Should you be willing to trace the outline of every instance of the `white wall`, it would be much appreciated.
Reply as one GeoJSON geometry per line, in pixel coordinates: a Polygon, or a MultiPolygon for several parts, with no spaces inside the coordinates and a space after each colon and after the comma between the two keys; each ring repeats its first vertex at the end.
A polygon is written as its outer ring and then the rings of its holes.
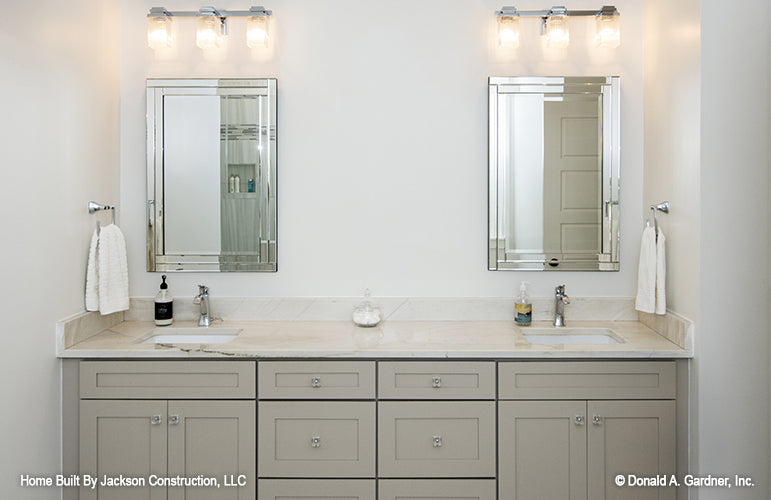
{"type": "Polygon", "coordinates": [[[88,242],[96,220],[85,209],[90,199],[109,204],[118,203],[118,60],[119,5],[117,1],[85,0],[68,1],[65,9],[55,0],[41,0],[34,2],[17,2],[12,14],[0,17],[0,92],[3,96],[3,110],[0,128],[0,172],[2,228],[4,243],[0,250],[3,283],[0,289],[0,301],[4,306],[2,326],[4,348],[0,371],[0,383],[4,400],[0,424],[3,429],[3,449],[0,461],[0,496],[4,498],[49,499],[61,497],[57,488],[19,489],[19,474],[54,474],[60,471],[60,369],[55,354],[55,320],[84,309],[84,281],[88,242]]]}
{"type": "MultiPolygon", "coordinates": [[[[701,200],[700,316],[695,361],[698,374],[698,458],[700,471],[747,474],[758,484],[754,489],[731,490],[731,499],[769,499],[769,325],[766,320],[768,304],[768,246],[769,154],[767,141],[769,130],[769,33],[768,29],[769,3],[763,0],[742,0],[730,3],[733,12],[753,12],[750,16],[726,16],[725,3],[714,0],[701,0],[701,200]]],[[[726,498],[724,491],[702,489],[699,493],[699,499],[726,498]]]]}
{"type": "MultiPolygon", "coordinates": [[[[156,55],[147,46],[145,17],[154,0],[122,0],[121,109],[121,185],[122,221],[129,247],[131,295],[154,296],[160,276],[145,272],[145,79],[149,77],[278,77],[279,101],[279,272],[275,274],[176,274],[169,278],[175,296],[193,295],[198,282],[208,283],[214,296],[356,296],[367,286],[378,296],[513,296],[522,278],[532,282],[535,296],[549,296],[557,282],[566,282],[572,296],[631,296],[634,292],[639,236],[642,225],[642,4],[636,0],[615,2],[622,14],[622,45],[617,51],[588,49],[592,19],[575,20],[572,43],[566,54],[542,53],[535,19],[523,23],[529,31],[517,58],[503,54],[494,46],[495,26],[493,12],[502,6],[498,1],[397,0],[388,4],[350,0],[294,0],[265,5],[273,10],[272,27],[275,42],[267,54],[251,51],[242,44],[243,21],[233,20],[229,47],[206,55],[194,46],[194,23],[178,22],[177,47],[156,55]],[[622,79],[622,270],[618,273],[535,273],[490,272],[486,270],[487,174],[487,77],[515,75],[620,75],[622,79]]],[[[187,1],[171,0],[163,4],[170,11],[195,8],[187,1]]],[[[543,9],[543,3],[528,1],[516,4],[519,9],[543,9]]],[[[233,0],[216,4],[221,8],[244,7],[233,0]]],[[[595,4],[582,2],[570,8],[597,8],[595,4]]]]}

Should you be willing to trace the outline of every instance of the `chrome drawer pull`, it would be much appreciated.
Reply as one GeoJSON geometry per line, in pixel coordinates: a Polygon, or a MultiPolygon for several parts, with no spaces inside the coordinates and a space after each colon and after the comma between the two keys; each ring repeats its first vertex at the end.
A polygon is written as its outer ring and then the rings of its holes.
{"type": "Polygon", "coordinates": [[[154,425],[158,425],[162,423],[162,416],[160,415],[153,415],[151,419],[151,424],[154,425]]]}
{"type": "Polygon", "coordinates": [[[437,376],[436,375],[433,379],[432,384],[433,388],[440,388],[442,383],[441,381],[441,377],[437,376]]]}
{"type": "Polygon", "coordinates": [[[318,436],[315,436],[311,437],[311,447],[316,448],[320,448],[321,444],[321,438],[318,436]]]}
{"type": "Polygon", "coordinates": [[[171,425],[175,425],[179,424],[180,420],[180,419],[179,415],[170,415],[169,418],[169,424],[171,425]]]}
{"type": "Polygon", "coordinates": [[[433,436],[433,446],[436,447],[441,447],[442,445],[442,437],[440,436],[433,436]]]}
{"type": "Polygon", "coordinates": [[[322,387],[321,386],[321,380],[319,376],[313,376],[311,380],[311,387],[316,388],[322,387]]]}
{"type": "Polygon", "coordinates": [[[584,424],[584,416],[580,415],[576,415],[575,418],[575,424],[579,426],[584,424]]]}
{"type": "Polygon", "coordinates": [[[601,425],[602,421],[602,417],[599,415],[593,415],[592,422],[595,425],[601,425]]]}

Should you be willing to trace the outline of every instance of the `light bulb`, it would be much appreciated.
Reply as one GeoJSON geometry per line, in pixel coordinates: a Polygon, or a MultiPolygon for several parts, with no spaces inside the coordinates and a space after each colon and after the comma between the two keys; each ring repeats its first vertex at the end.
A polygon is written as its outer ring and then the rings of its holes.
{"type": "Polygon", "coordinates": [[[598,15],[596,19],[596,32],[595,39],[597,47],[617,48],[620,44],[620,19],[618,15],[598,15]]]}
{"type": "Polygon", "coordinates": [[[147,31],[148,44],[151,49],[158,49],[170,47],[172,44],[172,22],[171,18],[165,17],[149,17],[147,31]]]}
{"type": "Polygon", "coordinates": [[[270,39],[268,32],[268,20],[267,16],[252,16],[247,21],[246,43],[249,48],[267,47],[270,39]]]}
{"type": "Polygon", "coordinates": [[[217,16],[203,16],[198,18],[197,24],[196,45],[203,50],[218,48],[220,44],[220,38],[222,30],[222,22],[217,16]]]}
{"type": "Polygon", "coordinates": [[[566,16],[550,16],[546,21],[545,34],[548,48],[567,48],[570,42],[568,20],[566,16]]]}
{"type": "Polygon", "coordinates": [[[501,47],[511,48],[515,49],[519,47],[520,43],[519,18],[515,17],[504,16],[498,18],[498,45],[501,47]]]}

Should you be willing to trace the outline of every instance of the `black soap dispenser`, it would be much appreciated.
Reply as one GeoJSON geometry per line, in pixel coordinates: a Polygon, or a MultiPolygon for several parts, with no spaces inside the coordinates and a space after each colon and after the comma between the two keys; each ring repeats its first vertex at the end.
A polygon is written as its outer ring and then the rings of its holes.
{"type": "Polygon", "coordinates": [[[155,298],[154,317],[156,326],[167,326],[173,324],[173,298],[168,290],[168,285],[166,282],[166,275],[163,275],[159,291],[155,298]]]}

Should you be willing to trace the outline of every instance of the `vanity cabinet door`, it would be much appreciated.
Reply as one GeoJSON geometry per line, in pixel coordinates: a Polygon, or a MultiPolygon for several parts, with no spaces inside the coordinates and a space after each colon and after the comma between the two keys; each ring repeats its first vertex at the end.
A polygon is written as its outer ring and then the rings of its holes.
{"type": "Polygon", "coordinates": [[[217,478],[221,487],[169,487],[168,500],[246,500],[255,498],[256,468],[256,402],[252,401],[168,401],[168,476],[195,477],[199,475],[217,478]],[[245,486],[224,486],[224,479],[228,478],[230,484],[238,484],[238,476],[244,476],[245,486]]]}
{"type": "Polygon", "coordinates": [[[499,439],[499,498],[510,500],[586,500],[586,401],[500,401],[498,411],[499,439]]]}
{"type": "Polygon", "coordinates": [[[676,487],[616,487],[614,480],[617,475],[633,474],[639,477],[653,477],[664,474],[668,478],[675,473],[676,442],[675,401],[589,401],[587,414],[588,454],[588,492],[590,500],[675,500],[677,491],[676,487]]]}
{"type": "MultiPolygon", "coordinates": [[[[97,476],[100,483],[103,477],[138,477],[147,478],[152,474],[162,477],[167,475],[167,450],[166,401],[83,400],[80,404],[80,475],[97,476]]],[[[80,500],[117,500],[141,498],[152,500],[165,500],[168,490],[164,487],[146,486],[80,488],[80,500]]]]}

